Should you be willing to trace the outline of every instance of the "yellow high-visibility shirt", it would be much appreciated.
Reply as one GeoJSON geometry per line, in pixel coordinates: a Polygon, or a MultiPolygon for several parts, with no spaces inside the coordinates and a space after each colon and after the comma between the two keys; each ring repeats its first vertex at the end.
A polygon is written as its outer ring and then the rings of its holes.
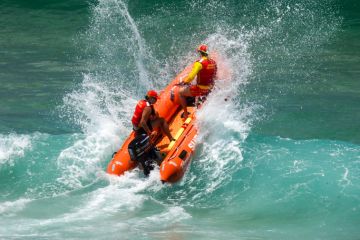
{"type": "Polygon", "coordinates": [[[184,83],[189,83],[193,81],[193,80],[197,75],[202,68],[202,64],[199,62],[195,62],[191,71],[187,77],[184,81],[184,83]]]}

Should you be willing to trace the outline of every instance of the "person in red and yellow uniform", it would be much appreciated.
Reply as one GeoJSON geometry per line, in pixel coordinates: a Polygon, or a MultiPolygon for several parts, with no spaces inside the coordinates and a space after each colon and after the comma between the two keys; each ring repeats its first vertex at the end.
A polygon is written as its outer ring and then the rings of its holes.
{"type": "Polygon", "coordinates": [[[214,80],[216,75],[217,69],[217,65],[215,61],[209,57],[207,45],[201,44],[197,49],[200,55],[200,59],[194,63],[192,70],[188,75],[186,79],[181,83],[186,86],[184,86],[180,89],[179,93],[180,97],[180,104],[184,110],[183,117],[186,119],[189,113],[187,111],[186,97],[190,96],[194,97],[199,96],[205,96],[209,94],[212,89],[214,85],[214,80]],[[194,79],[196,76],[196,85],[189,85],[194,79]]]}
{"type": "Polygon", "coordinates": [[[172,136],[170,132],[169,127],[167,123],[164,118],[160,117],[154,108],[153,104],[155,104],[159,97],[156,91],[150,90],[146,93],[145,99],[139,101],[136,106],[132,119],[133,128],[136,134],[135,135],[146,134],[151,137],[155,128],[160,128],[163,133],[168,137],[171,142],[175,140],[172,136]]]}

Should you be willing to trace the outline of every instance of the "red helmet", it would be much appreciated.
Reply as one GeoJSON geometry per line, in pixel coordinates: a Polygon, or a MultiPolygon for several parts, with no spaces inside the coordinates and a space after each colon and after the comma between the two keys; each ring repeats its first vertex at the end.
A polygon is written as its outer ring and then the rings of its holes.
{"type": "Polygon", "coordinates": [[[203,44],[201,44],[197,49],[198,52],[202,52],[206,54],[208,54],[207,49],[208,48],[207,45],[203,44]]]}
{"type": "Polygon", "coordinates": [[[158,93],[154,90],[150,90],[147,92],[147,96],[150,97],[152,97],[158,99],[159,99],[158,93]]]}

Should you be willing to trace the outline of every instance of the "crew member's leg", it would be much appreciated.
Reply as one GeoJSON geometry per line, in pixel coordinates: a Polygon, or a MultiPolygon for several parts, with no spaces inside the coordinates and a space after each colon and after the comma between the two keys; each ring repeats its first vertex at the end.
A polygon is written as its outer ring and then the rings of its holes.
{"type": "Polygon", "coordinates": [[[152,119],[151,124],[153,129],[158,128],[160,128],[163,133],[169,138],[169,141],[171,141],[175,140],[172,136],[169,129],[169,125],[167,123],[164,118],[160,118],[160,117],[153,120],[152,119]]]}
{"type": "Polygon", "coordinates": [[[180,104],[182,107],[184,111],[183,115],[184,119],[187,119],[189,113],[187,112],[187,108],[186,97],[188,97],[192,96],[190,88],[190,86],[183,86],[179,91],[179,96],[180,104]]]}

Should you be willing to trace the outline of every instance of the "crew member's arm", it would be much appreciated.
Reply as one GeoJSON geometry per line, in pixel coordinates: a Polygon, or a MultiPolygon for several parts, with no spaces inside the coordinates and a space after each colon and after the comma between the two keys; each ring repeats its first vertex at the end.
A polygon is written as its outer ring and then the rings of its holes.
{"type": "Polygon", "coordinates": [[[148,106],[144,108],[142,115],[142,117],[139,124],[146,132],[149,136],[151,135],[151,131],[148,126],[147,123],[148,120],[151,114],[151,107],[148,107],[148,106]]]}
{"type": "Polygon", "coordinates": [[[202,64],[198,62],[195,62],[191,71],[187,77],[183,82],[186,84],[190,83],[196,76],[202,68],[202,64]]]}
{"type": "Polygon", "coordinates": [[[159,114],[155,109],[155,118],[159,118],[159,114]]]}

